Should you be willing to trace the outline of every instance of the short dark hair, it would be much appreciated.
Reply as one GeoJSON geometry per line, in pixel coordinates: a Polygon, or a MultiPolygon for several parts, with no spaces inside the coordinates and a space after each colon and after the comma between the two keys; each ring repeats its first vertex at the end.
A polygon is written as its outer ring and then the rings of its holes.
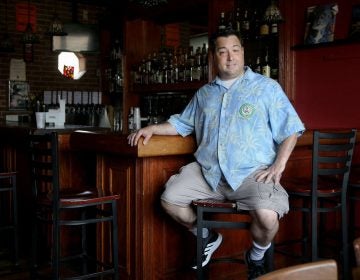
{"type": "Polygon", "coordinates": [[[242,45],[243,45],[243,41],[240,32],[237,31],[231,28],[224,28],[226,29],[219,30],[211,35],[209,42],[210,48],[213,51],[215,51],[216,43],[217,38],[222,37],[228,37],[232,35],[236,36],[239,40],[241,44],[242,45]]]}

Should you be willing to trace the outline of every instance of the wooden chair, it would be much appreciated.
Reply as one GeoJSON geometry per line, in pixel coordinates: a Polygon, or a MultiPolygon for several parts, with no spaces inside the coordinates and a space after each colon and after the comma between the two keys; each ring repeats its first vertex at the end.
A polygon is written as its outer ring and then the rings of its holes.
{"type": "Polygon", "coordinates": [[[52,132],[41,135],[30,134],[30,146],[34,209],[32,235],[32,271],[31,276],[34,280],[41,274],[39,269],[38,258],[39,241],[46,245],[46,239],[40,241],[41,235],[45,230],[45,238],[50,238],[52,279],[87,279],[112,275],[114,280],[119,278],[118,263],[118,238],[117,215],[117,203],[119,196],[115,194],[107,195],[100,194],[96,189],[76,186],[66,188],[59,185],[59,169],[58,136],[56,132],[52,132]],[[91,233],[94,240],[100,240],[96,233],[104,232],[105,223],[110,225],[111,230],[105,241],[112,247],[104,249],[113,260],[105,263],[97,257],[96,248],[89,248],[87,239],[91,233]],[[71,240],[79,240],[79,251],[65,254],[61,251],[60,240],[64,240],[61,236],[65,229],[72,231],[71,240]],[[37,230],[41,224],[43,231],[37,230]],[[75,239],[78,232],[80,237],[75,239]],[[65,267],[66,262],[71,265],[65,267]]]}
{"type": "MultiPolygon", "coordinates": [[[[341,223],[340,227],[341,235],[341,247],[340,251],[343,277],[345,279],[349,279],[349,263],[347,209],[347,188],[349,179],[349,175],[356,136],[356,130],[336,132],[326,132],[314,131],[313,140],[312,165],[312,176],[311,180],[299,178],[295,178],[283,180],[282,183],[288,192],[290,199],[290,207],[291,211],[301,211],[303,214],[303,236],[301,240],[294,240],[294,242],[301,241],[303,245],[301,257],[305,257],[305,261],[315,261],[319,260],[319,240],[323,241],[326,237],[325,232],[326,226],[321,223],[325,213],[338,212],[341,214],[341,223]],[[311,240],[311,251],[310,258],[307,258],[307,242],[311,240]],[[320,222],[323,235],[319,239],[319,224],[320,222]],[[309,228],[308,228],[309,223],[311,225],[310,232],[312,237],[308,237],[309,228]],[[300,202],[300,205],[295,203],[295,201],[300,202]]],[[[276,244],[277,252],[282,245],[276,244]]]]}
{"type": "Polygon", "coordinates": [[[0,223],[0,232],[11,232],[7,235],[11,238],[12,249],[10,251],[12,255],[13,262],[16,267],[19,263],[19,259],[18,236],[18,229],[17,190],[17,183],[16,185],[17,173],[15,172],[0,172],[0,192],[2,200],[1,204],[1,211],[3,215],[2,218],[6,219],[6,221],[2,220],[0,223]]]}
{"type": "MultiPolygon", "coordinates": [[[[207,267],[211,263],[218,262],[237,262],[245,264],[245,261],[241,258],[212,258],[206,268],[202,266],[202,251],[203,245],[202,230],[203,228],[214,229],[234,229],[249,230],[250,226],[250,217],[248,211],[238,210],[237,207],[236,202],[232,201],[224,201],[206,199],[202,200],[194,200],[193,203],[197,210],[197,238],[196,243],[197,249],[196,251],[197,279],[200,280],[208,278],[205,276],[208,272],[207,267]],[[229,219],[225,220],[221,220],[217,217],[214,217],[213,214],[220,214],[228,214],[229,219]],[[239,221],[229,220],[231,215],[242,215],[244,218],[239,221]]],[[[267,270],[270,271],[273,269],[273,243],[272,245],[266,254],[266,260],[267,270]]]]}
{"type": "Polygon", "coordinates": [[[338,278],[337,264],[336,264],[335,260],[323,260],[319,261],[301,264],[279,269],[258,277],[257,280],[302,280],[306,279],[310,280],[314,279],[319,280],[337,280],[338,278]]]}

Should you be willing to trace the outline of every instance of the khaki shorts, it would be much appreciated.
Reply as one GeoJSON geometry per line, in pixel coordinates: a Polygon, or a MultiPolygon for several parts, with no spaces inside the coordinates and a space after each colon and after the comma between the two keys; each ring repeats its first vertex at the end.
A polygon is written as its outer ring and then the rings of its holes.
{"type": "Polygon", "coordinates": [[[226,199],[236,201],[238,209],[247,210],[268,209],[277,212],[280,218],[289,211],[289,206],[288,195],[284,188],[279,184],[256,182],[254,178],[255,172],[249,175],[235,191],[225,182],[220,182],[215,192],[208,184],[202,174],[200,166],[197,162],[193,162],[180,169],[179,173],[170,177],[165,186],[165,190],[160,198],[170,204],[177,205],[181,207],[186,207],[191,204],[193,200],[200,199],[217,199],[221,200],[226,199]]]}

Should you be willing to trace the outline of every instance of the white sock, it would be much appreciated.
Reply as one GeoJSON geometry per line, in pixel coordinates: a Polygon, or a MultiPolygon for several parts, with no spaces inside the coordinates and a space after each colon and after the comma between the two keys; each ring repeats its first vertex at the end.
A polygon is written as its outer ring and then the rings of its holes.
{"type": "Polygon", "coordinates": [[[266,251],[271,245],[271,243],[270,243],[264,247],[262,246],[261,246],[253,241],[253,245],[250,252],[250,259],[255,261],[263,259],[264,255],[266,251]]]}
{"type": "MultiPolygon", "coordinates": [[[[202,231],[202,236],[203,238],[207,238],[209,235],[209,230],[207,228],[203,228],[202,231]]],[[[193,227],[193,228],[188,230],[191,232],[196,236],[197,236],[197,227],[193,227]]]]}

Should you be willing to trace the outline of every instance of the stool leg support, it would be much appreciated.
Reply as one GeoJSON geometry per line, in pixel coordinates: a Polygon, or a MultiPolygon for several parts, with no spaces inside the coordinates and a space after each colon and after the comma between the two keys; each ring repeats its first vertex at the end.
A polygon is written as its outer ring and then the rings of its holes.
{"type": "Polygon", "coordinates": [[[120,279],[119,278],[119,269],[118,250],[118,229],[117,210],[117,203],[118,202],[114,201],[112,203],[112,212],[113,217],[112,224],[113,233],[112,231],[113,239],[113,261],[114,271],[114,275],[113,279],[116,280],[120,279]]]}
{"type": "Polygon", "coordinates": [[[203,240],[202,236],[203,220],[203,213],[204,215],[203,208],[201,207],[197,207],[197,246],[196,255],[197,275],[197,279],[199,280],[203,280],[204,278],[203,274],[202,261],[202,251],[203,243],[202,245],[203,240]]]}
{"type": "Polygon", "coordinates": [[[16,179],[16,175],[13,175],[12,178],[13,191],[12,195],[13,203],[13,225],[14,233],[13,240],[14,254],[13,259],[14,257],[14,264],[17,266],[19,263],[19,256],[18,237],[18,214],[17,195],[17,190],[16,185],[17,187],[16,179]]]}

